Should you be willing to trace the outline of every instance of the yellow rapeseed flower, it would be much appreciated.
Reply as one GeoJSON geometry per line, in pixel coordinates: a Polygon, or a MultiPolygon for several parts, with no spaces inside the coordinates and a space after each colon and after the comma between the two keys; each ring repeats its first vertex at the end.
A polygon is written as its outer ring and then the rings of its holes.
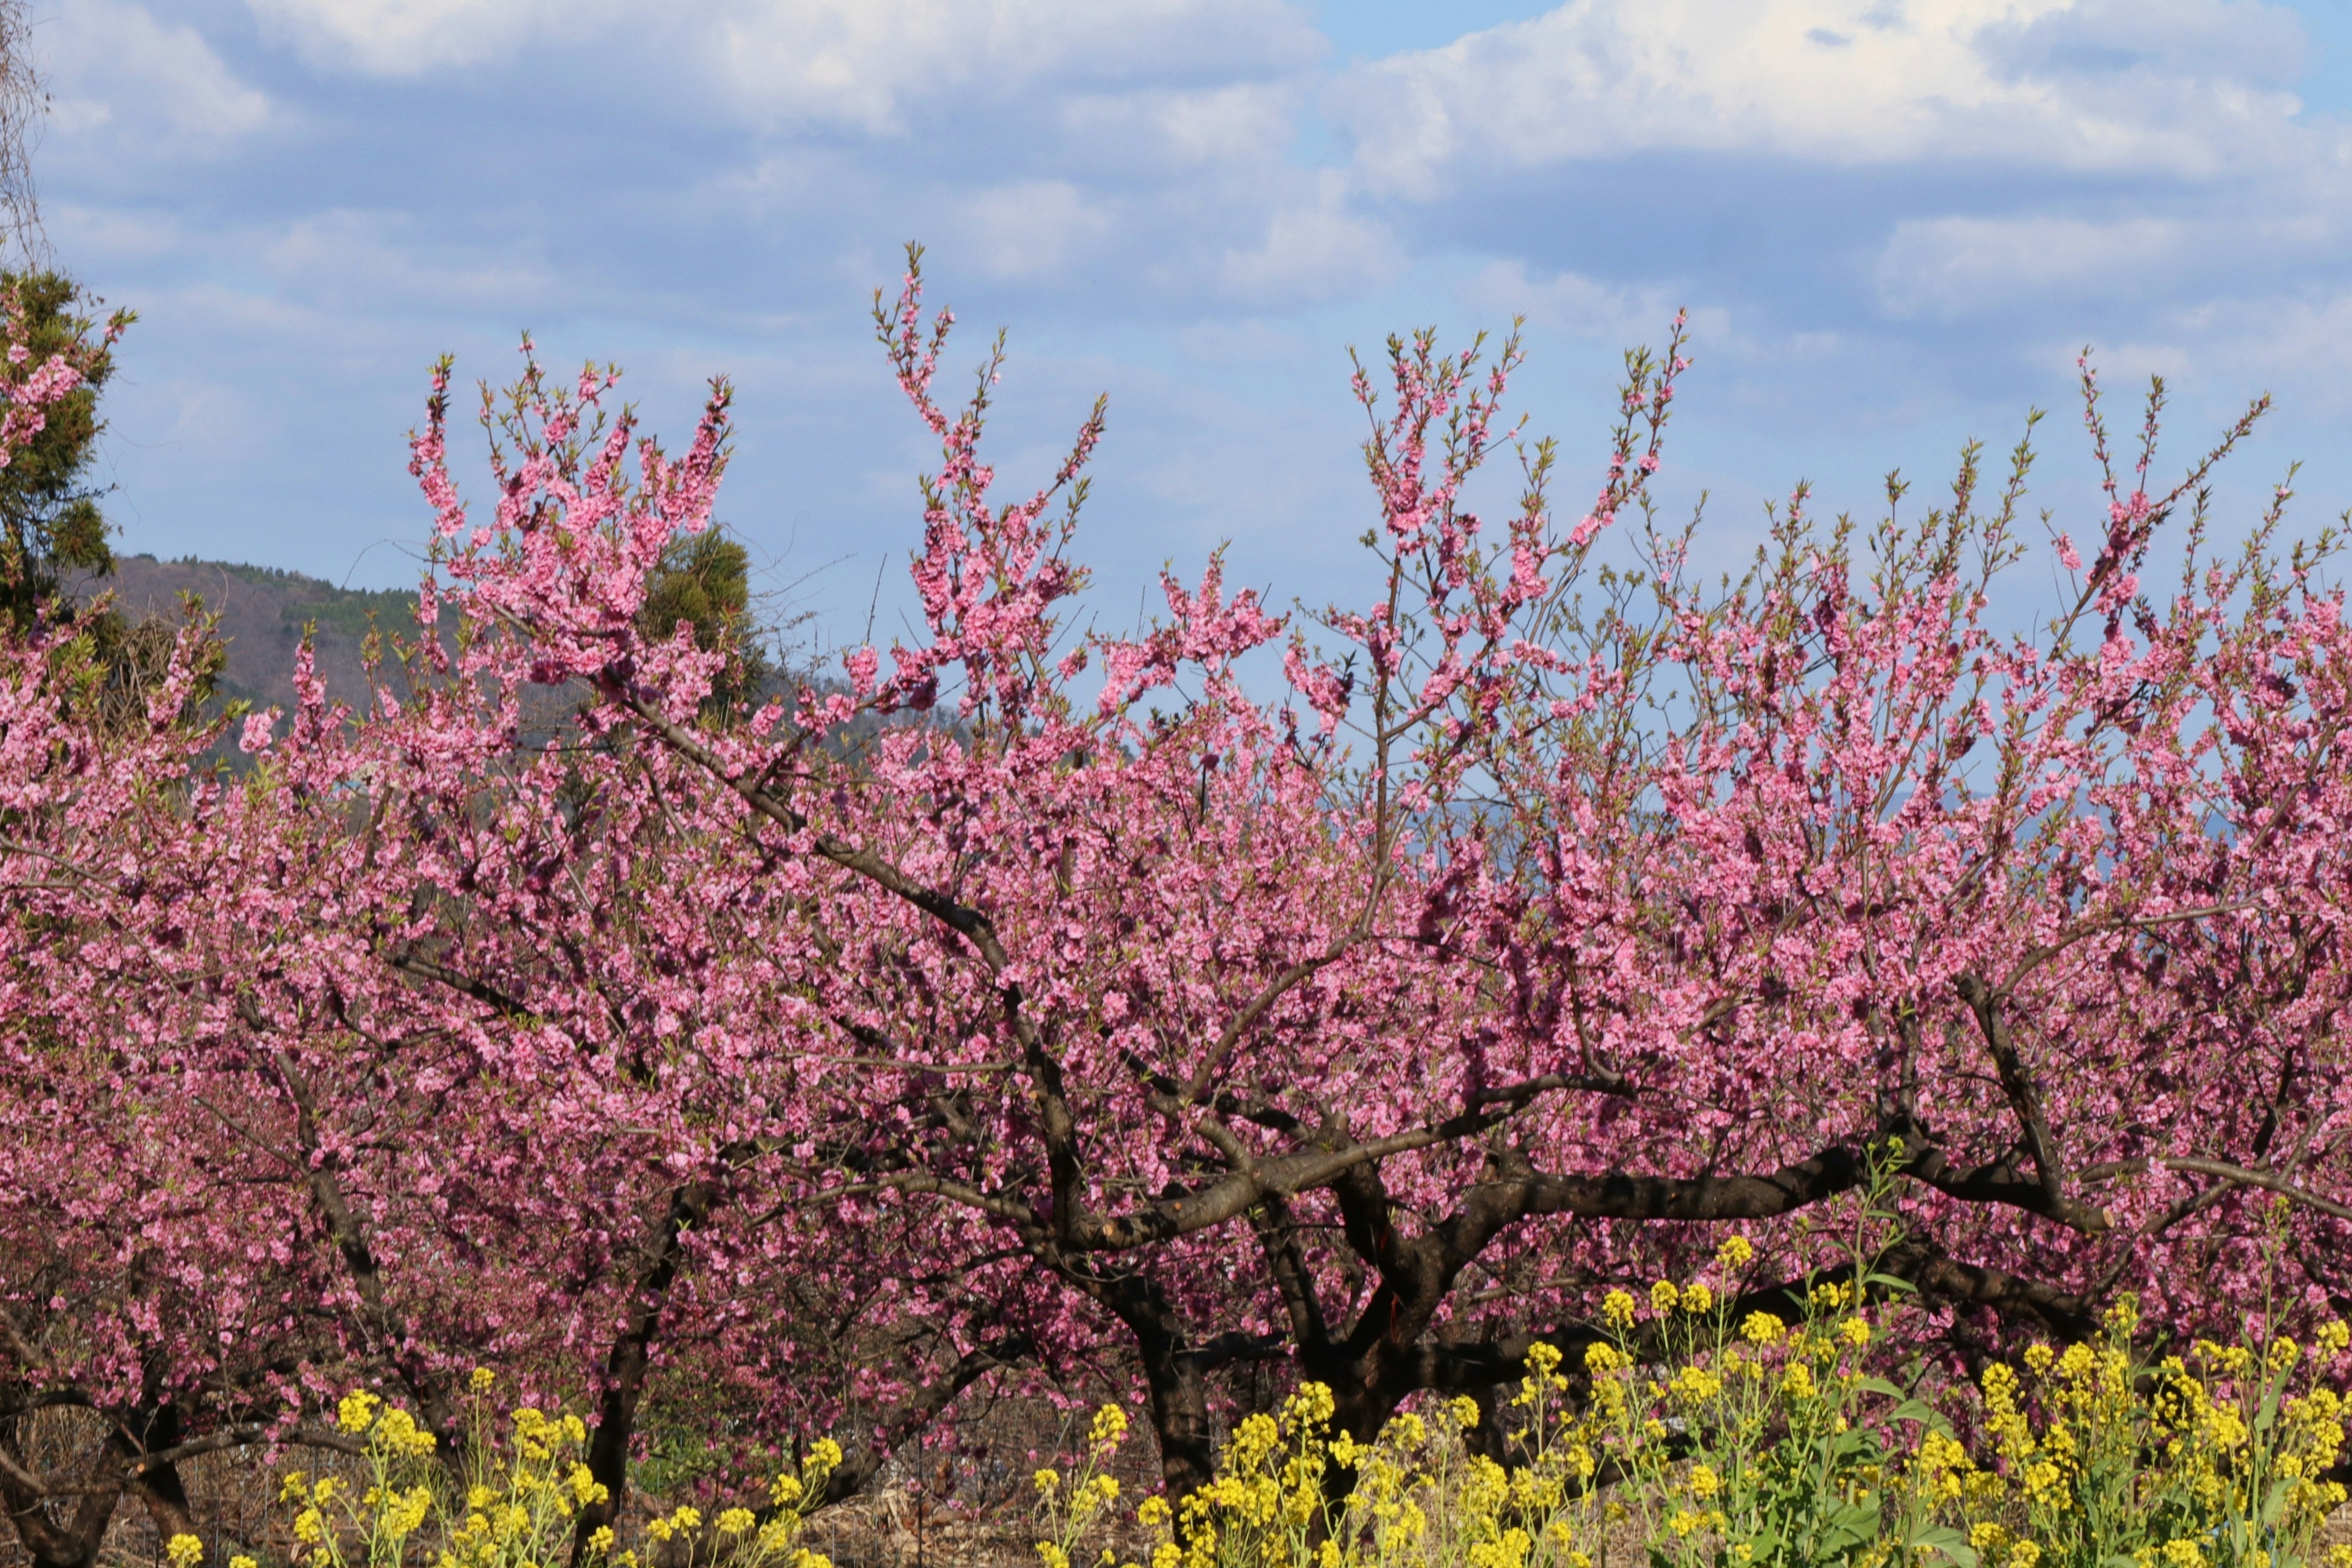
{"type": "Polygon", "coordinates": [[[1703,1403],[1720,1394],[1722,1384],[1720,1375],[1695,1363],[1685,1365],[1677,1372],[1670,1385],[1674,1392],[1686,1401],[1695,1404],[1703,1403]]]}
{"type": "Polygon", "coordinates": [[[1724,1268],[1735,1269],[1745,1268],[1751,1260],[1754,1255],[1753,1244],[1745,1236],[1736,1234],[1723,1240],[1717,1250],[1717,1260],[1724,1268]]]}
{"type": "Polygon", "coordinates": [[[1662,1279],[1654,1282],[1649,1293],[1653,1310],[1660,1316],[1672,1312],[1679,1303],[1680,1290],[1672,1281],[1662,1279]]]}
{"type": "Polygon", "coordinates": [[[1603,1298],[1601,1310],[1603,1321],[1614,1327],[1622,1328],[1630,1326],[1634,1321],[1637,1310],[1635,1301],[1630,1294],[1621,1289],[1612,1289],[1603,1298]]]}
{"type": "Polygon", "coordinates": [[[200,1539],[193,1534],[180,1533],[171,1537],[165,1547],[165,1554],[175,1568],[192,1568],[204,1557],[204,1547],[200,1539]]]}

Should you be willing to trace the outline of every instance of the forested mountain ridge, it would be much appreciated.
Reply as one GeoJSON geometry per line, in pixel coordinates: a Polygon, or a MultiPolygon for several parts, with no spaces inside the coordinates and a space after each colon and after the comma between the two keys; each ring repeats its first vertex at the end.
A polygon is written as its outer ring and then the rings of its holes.
{"type": "Polygon", "coordinates": [[[347,589],[301,574],[270,567],[186,558],[170,562],[144,554],[117,556],[110,575],[80,579],[77,594],[86,601],[109,593],[124,619],[134,622],[151,615],[178,620],[185,595],[193,595],[219,618],[216,630],[226,652],[226,664],[215,684],[220,700],[247,700],[257,707],[293,707],[295,654],[307,629],[311,635],[316,666],[331,697],[354,703],[366,685],[361,649],[372,622],[388,633],[414,634],[414,591],[347,589]]]}

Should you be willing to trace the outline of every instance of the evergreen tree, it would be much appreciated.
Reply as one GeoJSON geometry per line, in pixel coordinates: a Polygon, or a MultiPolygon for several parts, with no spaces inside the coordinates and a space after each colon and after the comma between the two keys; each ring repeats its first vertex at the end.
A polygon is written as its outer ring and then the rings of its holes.
{"type": "Polygon", "coordinates": [[[17,274],[0,273],[0,300],[16,320],[10,341],[26,352],[12,356],[0,374],[11,394],[35,376],[54,374],[54,362],[61,362],[79,378],[73,390],[42,408],[40,427],[21,441],[0,471],[0,613],[22,628],[58,599],[77,572],[104,576],[114,563],[98,500],[102,491],[89,481],[101,423],[98,398],[112,370],[111,345],[133,316],[120,310],[101,328],[79,308],[94,303],[73,280],[50,269],[17,274]]]}
{"type": "Polygon", "coordinates": [[[731,657],[706,707],[719,713],[732,713],[756,696],[773,670],[751,611],[747,552],[740,542],[715,525],[702,532],[680,536],[667,547],[647,584],[645,601],[635,619],[639,636],[667,641],[681,619],[692,626],[696,645],[706,652],[725,647],[731,657]]]}

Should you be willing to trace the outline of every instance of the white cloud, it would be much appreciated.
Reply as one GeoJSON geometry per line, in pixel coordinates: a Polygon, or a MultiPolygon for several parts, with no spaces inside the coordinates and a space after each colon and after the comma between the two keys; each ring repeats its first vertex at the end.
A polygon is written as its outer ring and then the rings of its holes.
{"type": "Polygon", "coordinates": [[[1073,142],[1097,153],[1113,148],[1123,160],[1186,168],[1262,158],[1284,147],[1294,135],[1302,94],[1297,82],[1280,80],[1231,82],[1193,89],[1145,88],[1116,92],[1087,92],[1070,95],[1061,110],[1061,126],[1073,142]]]}
{"type": "Polygon", "coordinates": [[[980,263],[999,279],[1030,278],[1060,272],[1111,231],[1111,215],[1067,181],[1047,180],[1008,184],[981,192],[967,203],[963,238],[980,263]]]}
{"type": "Polygon", "coordinates": [[[2101,353],[2102,363],[2135,368],[2144,365],[2174,378],[2200,371],[2261,388],[2290,392],[2294,403],[2338,416],[2352,398],[2341,371],[2352,355],[2352,292],[2333,289],[2222,298],[2160,311],[2149,332],[2101,353]]]}
{"type": "Polygon", "coordinates": [[[975,86],[988,99],[1041,81],[1148,84],[1295,69],[1313,58],[1320,41],[1297,9],[1279,0],[727,0],[713,34],[721,74],[749,112],[782,123],[829,121],[877,132],[902,129],[908,102],[975,86]]]}
{"type": "MultiPolygon", "coordinates": [[[[1524,315],[1531,322],[1580,339],[1621,346],[1664,342],[1676,311],[1691,305],[1662,285],[1618,286],[1567,270],[1539,280],[1519,260],[1490,262],[1464,289],[1465,301],[1479,310],[1524,315]]],[[[1717,308],[1690,308],[1692,335],[1714,347],[1733,340],[1729,314],[1717,308]]]]}
{"type": "Polygon", "coordinates": [[[1213,320],[1197,322],[1178,331],[1174,340],[1188,356],[1203,363],[1220,365],[1257,365],[1297,363],[1309,354],[1312,347],[1307,339],[1294,329],[1276,325],[1261,318],[1246,317],[1230,321],[1213,320]]]}
{"type": "Polygon", "coordinates": [[[2144,284],[2151,273],[2179,265],[2184,245],[2192,237],[2187,225],[2173,219],[2146,216],[2104,222],[2052,214],[1995,217],[1956,216],[1899,222],[1877,265],[1877,289],[1881,304],[1893,315],[1950,318],[2026,299],[2039,300],[2124,283],[2144,284]]]}
{"type": "Polygon", "coordinates": [[[387,77],[507,60],[534,45],[586,43],[627,28],[639,48],[698,55],[734,111],[779,128],[814,123],[879,132],[903,130],[908,103],[975,86],[1012,90],[1044,79],[1140,82],[1300,67],[1314,58],[1319,39],[1287,0],[712,0],[691,8],[653,5],[643,0],[247,0],[257,16],[316,58],[387,77]]]}
{"type": "Polygon", "coordinates": [[[295,296],[324,308],[345,310],[398,300],[438,306],[506,306],[519,300],[549,299],[558,281],[544,268],[510,254],[492,257],[465,254],[406,216],[331,208],[289,221],[255,247],[265,267],[295,296]]]}
{"type": "Polygon", "coordinates": [[[38,36],[54,95],[53,124],[67,144],[136,140],[143,160],[207,154],[268,124],[273,105],[264,94],[238,80],[205,39],[187,25],[166,24],[131,0],[77,0],[38,36]]]}
{"type": "Polygon", "coordinates": [[[1349,211],[1347,184],[1338,173],[1326,170],[1299,190],[1283,192],[1291,199],[1265,202],[1262,227],[1253,242],[1226,248],[1217,267],[1218,285],[1227,297],[1255,303],[1279,301],[1289,304],[1344,296],[1392,277],[1400,261],[1388,230],[1378,222],[1349,211]]]}
{"type": "Polygon", "coordinates": [[[1351,71],[1333,89],[1332,110],[1355,135],[1360,171],[1374,187],[1426,197],[1473,169],[1520,168],[1659,150],[1758,153],[1846,165],[1977,158],[2071,169],[2210,174],[2280,134],[2300,105],[2272,83],[2295,48],[2292,23],[2246,0],[2168,0],[2148,5],[2073,0],[1573,0],[1544,16],[1468,35],[1444,47],[1369,63],[1351,71]],[[2256,42],[2201,46],[2252,32],[2256,42]]]}
{"type": "Polygon", "coordinates": [[[379,75],[405,77],[436,68],[469,66],[501,59],[539,36],[562,30],[572,37],[593,32],[620,16],[621,0],[248,0],[252,11],[268,29],[289,37],[313,58],[379,75]]]}

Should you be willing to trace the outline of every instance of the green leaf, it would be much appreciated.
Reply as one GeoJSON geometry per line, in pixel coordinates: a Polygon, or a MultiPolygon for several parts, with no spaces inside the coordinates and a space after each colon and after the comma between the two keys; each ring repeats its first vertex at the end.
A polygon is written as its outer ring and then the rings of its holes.
{"type": "Polygon", "coordinates": [[[1951,1526],[1937,1525],[1924,1528],[1912,1536],[1908,1544],[1916,1550],[1937,1552],[1949,1558],[1960,1568],[1977,1568],[1979,1561],[1978,1553],[1964,1532],[1951,1526]]]}

